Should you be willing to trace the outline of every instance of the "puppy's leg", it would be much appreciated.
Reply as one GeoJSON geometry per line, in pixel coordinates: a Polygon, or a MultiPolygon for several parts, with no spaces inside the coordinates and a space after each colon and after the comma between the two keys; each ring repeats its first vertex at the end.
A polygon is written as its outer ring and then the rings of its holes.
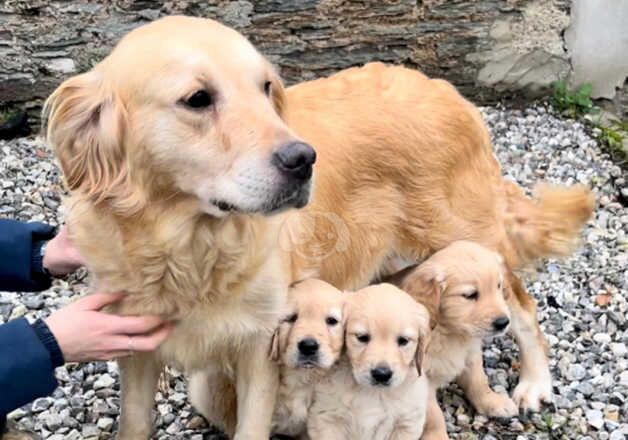
{"type": "Polygon", "coordinates": [[[336,414],[329,414],[327,418],[326,415],[328,414],[322,413],[311,416],[308,420],[307,427],[307,438],[314,440],[346,440],[347,436],[347,432],[344,428],[346,425],[337,419],[336,414]]]}
{"type": "Polygon", "coordinates": [[[188,388],[191,403],[198,412],[204,416],[208,423],[220,429],[231,438],[234,436],[236,424],[236,414],[237,408],[235,387],[232,380],[220,371],[209,369],[208,370],[196,372],[191,375],[188,388]]]}
{"type": "Polygon", "coordinates": [[[485,372],[483,366],[481,343],[479,343],[470,350],[465,370],[457,379],[458,384],[463,388],[467,397],[474,407],[479,413],[494,417],[508,418],[517,415],[518,412],[516,404],[512,401],[508,395],[497,393],[491,389],[485,372]]]}
{"type": "Polygon", "coordinates": [[[438,402],[436,394],[436,390],[431,388],[427,403],[427,408],[425,424],[421,440],[449,440],[444,416],[438,402]]]}
{"type": "Polygon", "coordinates": [[[121,384],[121,407],[120,426],[117,440],[138,440],[151,438],[152,426],[151,411],[154,404],[156,386],[162,366],[158,361],[154,353],[137,353],[132,356],[120,359],[118,363],[120,368],[121,384]]]}
{"type": "Polygon", "coordinates": [[[526,291],[521,281],[511,272],[509,279],[512,292],[508,302],[511,312],[512,324],[511,328],[520,350],[520,374],[519,383],[513,393],[513,399],[520,408],[527,411],[539,411],[541,402],[550,402],[552,398],[552,384],[547,353],[547,344],[538,323],[536,316],[536,304],[534,300],[526,291]]]}
{"type": "Polygon", "coordinates": [[[278,370],[275,364],[268,359],[268,348],[270,344],[270,333],[266,335],[261,335],[253,340],[251,345],[240,350],[237,361],[236,372],[237,423],[234,440],[268,439],[270,435],[272,416],[274,409],[279,378],[278,370]]]}

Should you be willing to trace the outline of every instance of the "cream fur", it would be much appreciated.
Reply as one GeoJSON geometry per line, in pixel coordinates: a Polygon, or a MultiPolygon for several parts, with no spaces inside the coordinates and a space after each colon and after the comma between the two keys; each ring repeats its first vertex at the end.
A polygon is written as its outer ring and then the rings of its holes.
{"type": "Polygon", "coordinates": [[[415,302],[404,292],[388,284],[381,284],[348,294],[346,301],[346,351],[340,362],[327,377],[322,379],[315,387],[314,399],[307,420],[308,436],[313,439],[338,440],[376,440],[399,439],[416,440],[421,436],[425,419],[429,386],[426,375],[422,373],[422,358],[429,331],[427,310],[415,302]],[[370,375],[371,369],[384,365],[392,370],[392,377],[388,385],[375,385],[363,382],[364,370],[370,375]],[[371,338],[368,342],[360,342],[355,336],[366,334],[371,338]],[[407,337],[408,343],[402,346],[397,342],[400,337],[407,337]]]}

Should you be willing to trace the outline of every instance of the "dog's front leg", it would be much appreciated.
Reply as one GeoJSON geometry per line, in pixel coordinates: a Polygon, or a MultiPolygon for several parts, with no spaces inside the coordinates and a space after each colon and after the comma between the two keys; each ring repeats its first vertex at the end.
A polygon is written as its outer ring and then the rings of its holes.
{"type": "Polygon", "coordinates": [[[138,353],[118,361],[120,369],[121,381],[121,413],[118,440],[136,440],[149,439],[152,431],[152,424],[151,413],[154,403],[156,385],[161,371],[161,365],[154,353],[138,353]]]}
{"type": "Polygon", "coordinates": [[[552,383],[547,352],[547,345],[536,316],[536,304],[534,300],[526,291],[522,283],[514,274],[510,274],[510,283],[512,290],[508,303],[511,312],[512,322],[511,328],[520,350],[520,375],[519,382],[513,393],[513,399],[523,411],[538,411],[542,402],[550,402],[552,398],[552,383]]]}
{"type": "Polygon", "coordinates": [[[237,418],[237,424],[234,440],[267,440],[270,436],[271,424],[278,385],[278,370],[274,362],[269,361],[268,350],[270,346],[270,333],[258,336],[253,343],[240,351],[237,361],[236,372],[237,418]]]}
{"type": "Polygon", "coordinates": [[[449,440],[444,415],[439,405],[436,393],[436,389],[430,387],[427,403],[426,419],[422,435],[421,436],[421,440],[449,440]]]}
{"type": "Polygon", "coordinates": [[[483,367],[483,363],[481,342],[478,342],[475,346],[471,348],[466,362],[466,366],[462,374],[458,377],[457,382],[464,390],[467,398],[471,402],[478,413],[493,417],[508,418],[515,416],[518,412],[516,404],[512,401],[508,395],[495,392],[490,387],[488,378],[483,367]]]}

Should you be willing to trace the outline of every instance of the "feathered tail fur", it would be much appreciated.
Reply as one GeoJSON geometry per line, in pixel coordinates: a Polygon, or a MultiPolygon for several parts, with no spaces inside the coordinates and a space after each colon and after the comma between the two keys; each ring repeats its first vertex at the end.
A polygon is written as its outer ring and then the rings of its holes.
{"type": "Polygon", "coordinates": [[[519,267],[524,266],[540,258],[554,256],[565,256],[571,253],[578,242],[578,238],[581,230],[593,212],[595,200],[591,191],[583,185],[575,185],[568,187],[559,187],[546,184],[537,185],[532,199],[526,196],[518,185],[512,182],[504,181],[504,189],[507,202],[505,224],[510,243],[514,252],[519,267]]]}

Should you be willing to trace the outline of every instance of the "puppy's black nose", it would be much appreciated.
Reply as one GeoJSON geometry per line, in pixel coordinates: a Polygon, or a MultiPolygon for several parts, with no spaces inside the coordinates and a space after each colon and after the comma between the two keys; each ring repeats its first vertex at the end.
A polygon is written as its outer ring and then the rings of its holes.
{"type": "Polygon", "coordinates": [[[319,347],[319,343],[315,339],[311,338],[307,338],[302,340],[298,344],[298,349],[300,353],[307,356],[311,356],[317,353],[319,347]]]}
{"type": "Polygon", "coordinates": [[[495,331],[501,331],[505,329],[509,324],[509,322],[510,322],[508,317],[503,316],[498,318],[493,321],[492,325],[495,331]]]}
{"type": "Polygon", "coordinates": [[[373,379],[376,384],[384,384],[384,385],[388,384],[393,375],[392,371],[389,367],[385,366],[379,366],[371,370],[371,375],[373,379]]]}
{"type": "Polygon", "coordinates": [[[280,147],[274,152],[272,161],[282,172],[290,177],[302,180],[306,180],[310,178],[312,174],[312,166],[316,160],[316,151],[309,145],[302,142],[291,142],[280,147]]]}

